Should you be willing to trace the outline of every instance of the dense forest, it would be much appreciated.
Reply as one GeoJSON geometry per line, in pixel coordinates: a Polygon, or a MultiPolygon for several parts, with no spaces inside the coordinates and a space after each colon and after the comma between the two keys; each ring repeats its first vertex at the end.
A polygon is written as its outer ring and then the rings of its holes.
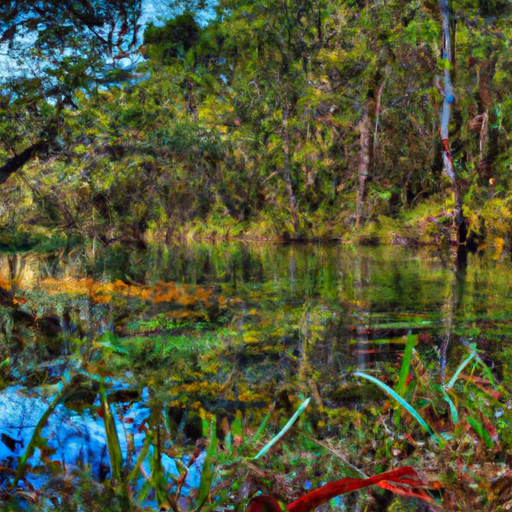
{"type": "Polygon", "coordinates": [[[511,235],[511,108],[510,38],[512,6],[501,0],[422,1],[224,0],[210,6],[210,22],[196,22],[195,11],[204,5],[178,3],[182,13],[162,23],[140,26],[141,2],[110,0],[47,2],[32,0],[4,2],[0,8],[1,50],[11,63],[0,76],[1,242],[6,246],[32,245],[43,239],[73,236],[109,244],[119,241],[143,245],[180,236],[222,238],[242,236],[255,239],[336,239],[400,243],[469,241],[481,243],[487,236],[503,245],[511,235]]]}
{"type": "Polygon", "coordinates": [[[512,116],[512,0],[174,0],[6,0],[0,2],[0,509],[12,512],[313,512],[363,512],[512,511],[512,116]]]}

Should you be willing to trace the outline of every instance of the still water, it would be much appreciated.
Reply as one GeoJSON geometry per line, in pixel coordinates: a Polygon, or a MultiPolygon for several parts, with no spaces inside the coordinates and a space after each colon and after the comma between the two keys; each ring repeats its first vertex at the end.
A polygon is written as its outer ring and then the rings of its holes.
{"type": "MultiPolygon", "coordinates": [[[[40,337],[42,329],[46,341],[73,324],[82,338],[92,342],[108,330],[122,337],[128,335],[127,326],[137,322],[166,317],[201,323],[203,331],[212,332],[222,327],[234,330],[253,345],[282,343],[282,349],[300,351],[303,343],[313,343],[317,348],[314,354],[327,357],[335,370],[372,365],[391,356],[398,340],[409,332],[422,334],[421,341],[440,349],[445,338],[450,337],[449,350],[456,350],[459,342],[475,343],[490,357],[507,343],[512,325],[512,261],[509,254],[470,254],[466,265],[456,267],[450,254],[443,254],[432,248],[416,250],[399,247],[357,247],[333,245],[284,245],[234,243],[213,245],[190,244],[177,247],[154,247],[142,253],[120,248],[98,251],[75,249],[54,254],[0,255],[0,284],[20,300],[15,309],[55,323],[54,327],[22,329],[20,336],[40,337]],[[150,291],[168,283],[176,288],[175,293],[156,301],[150,291]],[[113,283],[130,288],[120,295],[107,287],[113,283]],[[193,295],[199,290],[208,293],[208,301],[193,295]]],[[[168,331],[156,321],[154,334],[168,331]]],[[[39,354],[51,360],[51,354],[39,354]]]]}

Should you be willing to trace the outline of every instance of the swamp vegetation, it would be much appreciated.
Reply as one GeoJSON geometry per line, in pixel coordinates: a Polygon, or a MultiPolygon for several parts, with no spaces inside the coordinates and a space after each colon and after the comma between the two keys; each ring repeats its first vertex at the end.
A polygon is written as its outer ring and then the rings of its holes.
{"type": "Polygon", "coordinates": [[[314,509],[359,512],[504,511],[512,509],[512,348],[512,239],[511,64],[512,6],[503,0],[385,0],[262,0],[176,1],[174,14],[150,21],[144,18],[150,0],[14,0],[0,3],[0,508],[15,511],[190,511],[307,512],[314,509]]]}
{"type": "MultiPolygon", "coordinates": [[[[52,253],[5,254],[0,261],[2,284],[2,406],[0,410],[3,506],[13,510],[226,510],[243,510],[258,492],[288,504],[324,484],[348,477],[352,479],[337,491],[356,489],[365,478],[395,470],[405,471],[380,482],[381,486],[335,498],[322,507],[343,510],[506,510],[512,499],[509,453],[512,445],[510,338],[512,311],[511,256],[491,251],[470,255],[467,264],[453,269],[452,258],[433,248],[370,247],[226,243],[152,246],[149,250],[76,248],[52,253]]],[[[254,502],[254,511],[277,505],[254,502]]]]}
{"type": "Polygon", "coordinates": [[[142,0],[93,0],[81,2],[25,0],[1,3],[0,10],[0,43],[5,66],[0,93],[0,242],[7,247],[32,246],[47,238],[77,237],[106,245],[123,242],[141,245],[181,238],[318,239],[409,244],[467,242],[473,247],[485,241],[510,244],[511,129],[510,4],[499,0],[357,2],[313,0],[223,0],[213,4],[176,2],[182,13],[170,19],[141,26],[142,0]],[[200,24],[194,16],[198,8],[208,9],[209,22],[200,24]]]}

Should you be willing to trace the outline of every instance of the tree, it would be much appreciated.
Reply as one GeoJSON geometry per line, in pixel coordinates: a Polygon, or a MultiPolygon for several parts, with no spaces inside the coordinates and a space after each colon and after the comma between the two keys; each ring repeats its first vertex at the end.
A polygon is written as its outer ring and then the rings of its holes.
{"type": "Polygon", "coordinates": [[[137,54],[137,2],[129,15],[122,10],[129,4],[103,0],[58,3],[33,1],[4,4],[4,47],[16,65],[11,74],[0,75],[0,156],[3,181],[25,165],[22,180],[14,179],[4,189],[1,224],[12,228],[23,213],[8,214],[21,196],[32,221],[74,230],[108,244],[116,240],[143,240],[147,232],[173,233],[192,223],[254,229],[252,235],[337,236],[357,226],[367,233],[389,222],[398,225],[404,216],[415,218],[416,233],[445,232],[443,219],[457,217],[457,227],[483,231],[480,210],[494,198],[506,201],[512,158],[510,150],[511,74],[508,46],[510,7],[499,2],[462,1],[448,15],[448,33],[440,57],[440,7],[438,2],[325,0],[221,0],[216,7],[217,18],[202,26],[189,11],[159,26],[148,25],[140,53],[144,58],[134,73],[118,64],[126,54],[137,54]],[[410,212],[425,199],[430,207],[410,212]],[[457,178],[447,186],[450,171],[457,178]]]}
{"type": "Polygon", "coordinates": [[[439,0],[439,6],[441,21],[442,43],[442,57],[441,61],[443,69],[444,85],[444,90],[439,86],[444,99],[443,102],[442,112],[440,116],[440,130],[442,142],[444,164],[446,173],[452,182],[455,198],[455,207],[454,214],[458,237],[458,241],[461,245],[466,242],[467,232],[467,227],[463,212],[463,203],[457,180],[456,172],[454,167],[453,158],[450,147],[450,139],[449,134],[452,106],[455,100],[454,89],[452,82],[452,71],[454,64],[452,44],[452,34],[450,28],[450,13],[448,0],[439,0]]]}
{"type": "Polygon", "coordinates": [[[0,183],[4,183],[12,173],[16,172],[37,155],[59,151],[58,136],[62,128],[64,110],[78,108],[75,93],[117,81],[126,75],[117,63],[131,54],[138,46],[138,21],[141,11],[141,0],[52,0],[14,0],[0,3],[0,47],[7,51],[5,61],[12,68],[0,78],[2,89],[0,96],[0,146],[3,151],[4,164],[0,168],[0,183]]]}

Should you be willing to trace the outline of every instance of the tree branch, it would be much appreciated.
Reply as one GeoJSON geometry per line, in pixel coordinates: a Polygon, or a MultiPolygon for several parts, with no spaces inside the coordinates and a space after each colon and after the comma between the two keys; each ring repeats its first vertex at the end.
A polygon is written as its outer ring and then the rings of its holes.
{"type": "Polygon", "coordinates": [[[7,160],[5,164],[0,167],[0,184],[5,183],[11,175],[22,168],[28,161],[32,159],[34,155],[48,148],[49,142],[45,140],[40,140],[19,154],[7,160]]]}

